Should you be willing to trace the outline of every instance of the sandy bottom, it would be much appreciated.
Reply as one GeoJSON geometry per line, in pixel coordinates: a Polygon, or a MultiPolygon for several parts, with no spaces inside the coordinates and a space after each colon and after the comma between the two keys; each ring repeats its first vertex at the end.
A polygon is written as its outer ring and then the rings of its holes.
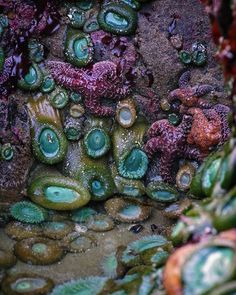
{"type": "MultiPolygon", "coordinates": [[[[151,216],[147,221],[142,223],[144,228],[140,233],[136,234],[129,231],[131,224],[118,224],[112,231],[101,233],[90,232],[97,238],[97,246],[88,250],[84,253],[72,254],[68,252],[59,263],[47,266],[38,266],[26,264],[19,261],[17,263],[9,272],[28,272],[49,277],[57,284],[72,279],[96,275],[100,276],[103,275],[101,268],[101,264],[105,255],[114,251],[118,246],[127,244],[132,241],[140,238],[145,235],[149,235],[153,233],[151,227],[152,223],[156,225],[157,229],[155,233],[160,233],[161,229],[170,229],[171,225],[171,221],[166,218],[162,215],[161,211],[154,209],[151,216]]],[[[4,233],[4,229],[0,229],[0,248],[7,249],[13,248],[14,242],[4,233]]]]}

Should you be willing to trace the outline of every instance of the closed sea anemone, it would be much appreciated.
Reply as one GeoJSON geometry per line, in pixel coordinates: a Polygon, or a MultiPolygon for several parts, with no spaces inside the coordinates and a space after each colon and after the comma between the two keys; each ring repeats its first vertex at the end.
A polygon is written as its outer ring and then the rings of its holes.
{"type": "Polygon", "coordinates": [[[16,256],[22,261],[26,263],[31,263],[37,265],[45,265],[52,264],[58,261],[62,258],[64,253],[61,247],[59,246],[57,242],[47,238],[35,237],[36,238],[32,238],[24,239],[16,243],[14,249],[16,256]]]}

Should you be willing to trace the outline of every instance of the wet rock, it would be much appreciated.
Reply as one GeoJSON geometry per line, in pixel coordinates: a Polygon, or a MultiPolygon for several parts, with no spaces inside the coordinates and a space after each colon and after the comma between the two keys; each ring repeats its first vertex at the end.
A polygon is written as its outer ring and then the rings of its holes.
{"type": "MultiPolygon", "coordinates": [[[[211,39],[211,31],[208,16],[205,12],[204,8],[198,0],[175,1],[167,0],[157,0],[149,3],[141,11],[139,17],[139,25],[137,41],[140,54],[146,67],[151,71],[154,78],[152,87],[159,96],[163,98],[172,90],[178,86],[178,79],[181,73],[189,68],[182,64],[179,58],[179,51],[172,45],[170,38],[174,36],[179,36],[182,40],[184,50],[190,50],[193,43],[197,41],[203,41],[207,46],[208,60],[206,66],[200,67],[190,66],[192,74],[191,83],[195,84],[208,83],[223,88],[223,77],[222,72],[214,57],[216,48],[211,39]]],[[[148,84],[148,78],[143,77],[138,80],[137,87],[144,87],[142,82],[146,79],[145,83],[148,84]]]]}
{"type": "Polygon", "coordinates": [[[33,162],[33,158],[31,152],[31,146],[30,127],[28,114],[23,101],[14,95],[5,100],[1,100],[1,115],[3,118],[0,135],[1,143],[9,143],[12,145],[14,154],[12,159],[8,161],[4,159],[0,160],[0,199],[1,203],[10,203],[15,200],[19,200],[25,193],[25,187],[29,171],[33,162]]]}

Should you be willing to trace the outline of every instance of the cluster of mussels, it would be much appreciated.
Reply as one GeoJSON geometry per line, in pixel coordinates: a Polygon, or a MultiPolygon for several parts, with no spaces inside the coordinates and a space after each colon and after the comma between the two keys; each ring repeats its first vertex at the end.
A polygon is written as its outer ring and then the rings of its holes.
{"type": "MultiPolygon", "coordinates": [[[[138,24],[138,12],[145,0],[96,1],[92,0],[61,1],[0,0],[0,34],[1,38],[0,59],[0,205],[8,202],[11,195],[14,199],[7,214],[2,208],[0,223],[5,217],[9,221],[3,230],[15,242],[13,251],[0,248],[0,268],[4,270],[1,275],[0,294],[39,294],[64,295],[94,294],[124,295],[128,294],[211,295],[236,294],[236,221],[236,138],[230,135],[231,108],[215,98],[222,96],[213,85],[190,85],[191,67],[207,65],[207,47],[199,42],[193,44],[191,52],[180,50],[180,59],[186,66],[186,71],[179,77],[179,87],[160,100],[155,102],[161,117],[152,117],[152,105],[141,104],[140,93],[136,93],[135,82],[140,62],[134,34],[138,24]],[[72,280],[56,286],[52,279],[31,273],[12,273],[11,269],[18,260],[35,265],[48,265],[60,261],[66,253],[82,253],[97,246],[96,232],[110,231],[120,223],[138,223],[150,218],[153,208],[163,208],[163,214],[177,223],[167,237],[155,233],[141,238],[105,256],[102,267],[103,276],[72,280]],[[53,33],[60,35],[63,30],[64,34],[61,44],[64,52],[52,54],[55,48],[44,35],[53,33]]],[[[223,11],[235,19],[236,5],[221,4],[210,9],[217,15],[223,11]]],[[[156,96],[151,89],[145,89],[146,94],[152,101],[156,96]]],[[[171,43],[178,43],[177,36],[171,36],[171,43]]]]}

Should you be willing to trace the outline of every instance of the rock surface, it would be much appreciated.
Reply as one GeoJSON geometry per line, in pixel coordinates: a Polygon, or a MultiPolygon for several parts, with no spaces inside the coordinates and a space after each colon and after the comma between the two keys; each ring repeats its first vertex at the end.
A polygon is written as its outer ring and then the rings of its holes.
{"type": "MultiPolygon", "coordinates": [[[[217,49],[212,40],[209,20],[208,15],[205,13],[203,5],[197,0],[176,1],[168,0],[157,0],[149,3],[143,8],[139,15],[139,27],[137,37],[139,52],[145,65],[151,72],[154,79],[152,86],[157,95],[161,98],[165,98],[171,90],[178,88],[178,80],[182,72],[190,68],[192,75],[191,84],[195,84],[208,83],[221,89],[223,88],[223,76],[222,71],[214,56],[217,49]],[[202,67],[186,66],[180,61],[178,49],[174,48],[170,40],[171,35],[177,35],[183,38],[183,49],[190,50],[193,43],[197,41],[203,42],[207,45],[208,61],[206,65],[202,67]]],[[[136,83],[143,88],[143,83],[136,83]]],[[[148,80],[146,76],[146,87],[148,80]]]]}

